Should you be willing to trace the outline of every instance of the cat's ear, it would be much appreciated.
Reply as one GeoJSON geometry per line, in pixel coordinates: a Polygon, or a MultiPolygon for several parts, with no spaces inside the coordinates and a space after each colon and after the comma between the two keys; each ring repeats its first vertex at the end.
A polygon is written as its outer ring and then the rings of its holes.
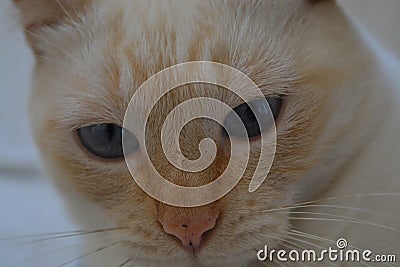
{"type": "Polygon", "coordinates": [[[35,54],[40,54],[41,52],[37,42],[36,33],[46,26],[55,26],[64,23],[68,20],[76,18],[84,9],[88,4],[90,0],[13,0],[19,12],[22,26],[24,27],[27,39],[35,54]]]}

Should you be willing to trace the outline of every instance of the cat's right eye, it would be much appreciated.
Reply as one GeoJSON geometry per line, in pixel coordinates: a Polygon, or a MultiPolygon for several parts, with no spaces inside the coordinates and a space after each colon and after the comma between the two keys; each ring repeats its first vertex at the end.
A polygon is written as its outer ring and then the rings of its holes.
{"type": "Polygon", "coordinates": [[[78,129],[78,134],[83,146],[90,152],[96,156],[109,159],[113,159],[122,158],[124,154],[122,142],[122,135],[124,131],[124,138],[127,138],[125,149],[128,148],[128,151],[124,151],[128,153],[138,149],[139,145],[138,141],[134,135],[130,133],[126,130],[119,126],[114,124],[96,124],[94,125],[86,126],[78,129]]]}

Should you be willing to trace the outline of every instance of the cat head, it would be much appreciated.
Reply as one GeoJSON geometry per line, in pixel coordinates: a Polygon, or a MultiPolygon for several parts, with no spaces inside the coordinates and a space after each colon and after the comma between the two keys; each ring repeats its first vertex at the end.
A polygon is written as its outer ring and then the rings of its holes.
{"type": "MultiPolygon", "coordinates": [[[[43,157],[50,174],[70,201],[77,194],[97,209],[88,210],[86,204],[75,204],[74,210],[80,210],[77,220],[85,224],[102,223],[91,218],[97,213],[103,213],[109,223],[122,228],[109,234],[110,238],[117,234],[124,243],[123,256],[128,259],[179,264],[194,261],[211,265],[242,264],[255,259],[255,251],[267,243],[272,247],[278,247],[290,228],[289,213],[273,213],[265,211],[291,205],[295,202],[297,178],[317,165],[323,147],[321,137],[329,112],[336,107],[328,100],[341,73],[331,65],[327,68],[325,61],[334,61],[335,41],[343,18],[334,1],[169,1],[106,1],[42,0],[38,1],[14,0],[20,11],[27,38],[36,56],[31,101],[31,113],[33,129],[43,157]],[[254,81],[268,100],[275,117],[277,143],[274,160],[266,181],[253,194],[248,191],[250,180],[258,162],[260,141],[256,134],[247,140],[251,147],[249,162],[242,178],[235,188],[219,200],[199,207],[175,207],[156,200],[144,192],[132,177],[121,153],[121,129],[128,104],[136,91],[148,78],[167,67],[191,61],[210,61],[228,65],[242,72],[254,81]]],[[[243,104],[239,99],[219,86],[207,84],[187,84],[175,89],[163,97],[155,106],[147,122],[148,152],[157,170],[165,179],[182,186],[202,186],[218,178],[228,164],[230,147],[229,139],[219,124],[205,119],[194,120],[184,128],[179,139],[183,155],[193,160],[199,157],[198,143],[206,137],[213,139],[217,147],[214,162],[206,169],[197,173],[182,172],[173,167],[165,157],[160,142],[160,126],[174,107],[186,100],[198,97],[207,97],[217,99],[234,108],[243,104]]],[[[143,159],[143,150],[140,146],[131,153],[132,160],[139,162],[143,159]]],[[[144,165],[137,175],[150,175],[144,165]]],[[[146,110],[150,104],[145,97],[141,103],[146,110]]]]}

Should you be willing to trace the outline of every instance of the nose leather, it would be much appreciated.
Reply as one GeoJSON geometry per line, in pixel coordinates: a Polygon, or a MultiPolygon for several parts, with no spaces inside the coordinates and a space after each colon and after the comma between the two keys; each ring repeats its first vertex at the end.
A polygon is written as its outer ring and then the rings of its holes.
{"type": "Polygon", "coordinates": [[[201,244],[204,233],[214,228],[216,224],[216,221],[218,216],[217,214],[201,213],[199,214],[193,215],[190,219],[182,223],[178,220],[170,219],[165,222],[161,222],[162,225],[165,232],[178,238],[181,242],[184,247],[191,250],[195,250],[199,248],[201,244]]]}

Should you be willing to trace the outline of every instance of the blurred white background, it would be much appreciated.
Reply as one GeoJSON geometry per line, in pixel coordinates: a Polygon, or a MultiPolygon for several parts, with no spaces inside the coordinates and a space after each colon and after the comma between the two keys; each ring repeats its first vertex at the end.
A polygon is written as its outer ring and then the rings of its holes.
{"type": "MultiPolygon", "coordinates": [[[[18,27],[14,12],[10,3],[3,0],[0,5],[0,149],[0,266],[55,266],[61,252],[66,259],[70,258],[75,252],[76,247],[70,247],[73,241],[66,239],[14,246],[14,242],[1,240],[5,237],[64,231],[78,229],[68,220],[61,201],[41,170],[37,152],[32,140],[28,120],[27,101],[29,89],[30,70],[33,63],[33,59],[29,50],[24,41],[22,33],[18,27]]],[[[396,56],[400,58],[400,15],[400,0],[341,0],[340,2],[345,8],[351,17],[362,23],[382,44],[396,56]]],[[[16,240],[23,242],[27,240],[16,240]]]]}
{"type": "MultiPolygon", "coordinates": [[[[69,219],[64,209],[63,203],[42,170],[38,154],[31,136],[28,115],[27,101],[29,93],[30,74],[33,63],[33,58],[29,49],[25,43],[24,37],[19,27],[15,11],[10,1],[0,0],[0,135],[0,267],[17,266],[42,267],[49,266],[55,266],[77,256],[79,239],[75,237],[36,242],[29,244],[23,244],[35,239],[42,239],[51,237],[47,236],[14,240],[3,240],[9,237],[46,233],[62,232],[78,229],[69,219]]],[[[78,262],[73,262],[70,266],[74,266],[78,262]]]]}

